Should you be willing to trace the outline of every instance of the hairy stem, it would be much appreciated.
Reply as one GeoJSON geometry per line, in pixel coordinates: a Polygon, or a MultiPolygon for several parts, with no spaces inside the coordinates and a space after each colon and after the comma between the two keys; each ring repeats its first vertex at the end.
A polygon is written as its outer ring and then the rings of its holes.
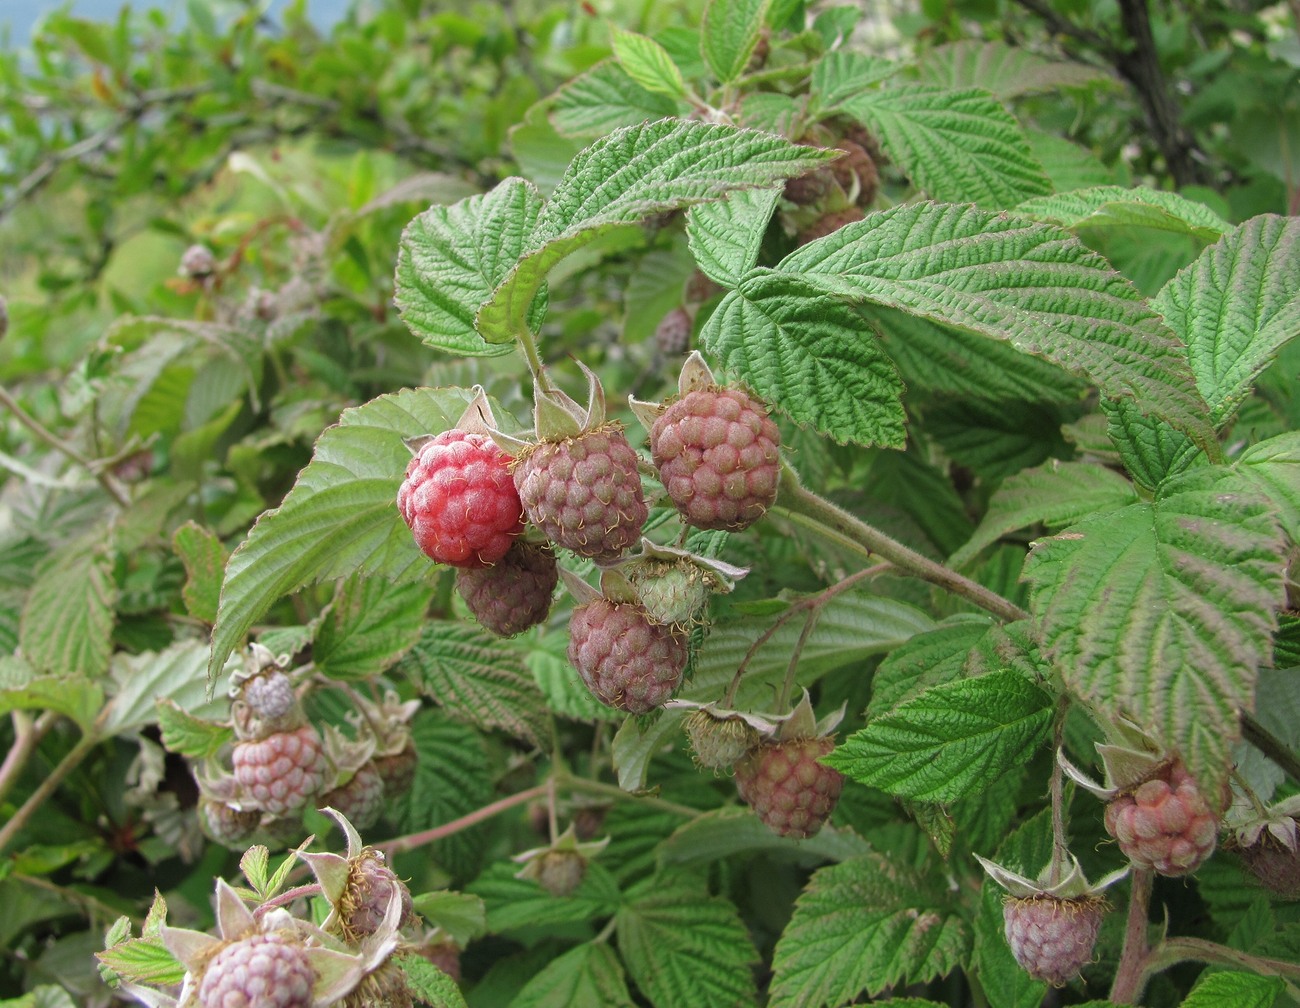
{"type": "Polygon", "coordinates": [[[438,827],[386,841],[373,846],[389,856],[416,849],[464,830],[518,805],[546,795],[551,786],[549,781],[501,799],[438,827]]]}
{"type": "Polygon", "coordinates": [[[1180,962],[1195,961],[1272,976],[1278,976],[1293,981],[1300,981],[1300,966],[1293,962],[1258,956],[1230,948],[1208,940],[1189,937],[1180,937],[1166,940],[1152,950],[1148,958],[1146,972],[1150,976],[1180,962]]]}
{"type": "Polygon", "coordinates": [[[266,901],[253,910],[254,918],[259,918],[273,908],[285,906],[297,899],[318,895],[322,893],[321,886],[317,883],[310,883],[292,888],[266,901]]]}
{"type": "Polygon", "coordinates": [[[1154,874],[1153,869],[1135,866],[1131,876],[1131,889],[1123,948],[1111,991],[1109,1001],[1118,1004],[1133,1004],[1141,994],[1147,975],[1147,963],[1150,950],[1148,943],[1148,908],[1153,886],[1154,874]]]}
{"type": "Polygon", "coordinates": [[[846,546],[865,556],[876,555],[906,573],[931,583],[974,604],[1005,621],[1013,621],[1028,618],[1028,612],[982,585],[907,547],[803,487],[791,469],[787,466],[783,471],[778,505],[771,510],[829,539],[846,546]]]}
{"type": "Polygon", "coordinates": [[[1295,781],[1300,782],[1300,758],[1258,721],[1253,714],[1245,713],[1242,717],[1242,730],[1244,739],[1272,760],[1290,777],[1295,781]]]}
{"type": "Polygon", "coordinates": [[[801,632],[789,661],[780,696],[777,703],[777,713],[783,713],[788,709],[795,683],[797,669],[802,652],[817,621],[819,609],[811,608],[808,612],[801,632]]]}
{"type": "Polygon", "coordinates": [[[700,810],[676,803],[650,795],[639,795],[626,791],[615,785],[574,777],[566,777],[561,781],[561,785],[572,790],[609,797],[619,800],[631,801],[675,815],[686,818],[696,818],[703,814],[700,810]]]}
{"type": "Polygon", "coordinates": [[[48,710],[33,720],[28,711],[13,711],[12,716],[15,738],[0,768],[0,803],[5,799],[24,769],[29,758],[44,737],[57,721],[59,716],[48,710]]]}
{"type": "Polygon", "coordinates": [[[54,793],[68,775],[79,766],[101,740],[95,732],[88,732],[81,737],[73,748],[62,758],[0,830],[0,854],[5,850],[33,816],[54,793]]]}
{"type": "MultiPolygon", "coordinates": [[[[1049,787],[1051,801],[1053,836],[1055,855],[1051,862],[1049,884],[1054,885],[1060,881],[1060,870],[1070,854],[1064,819],[1064,771],[1059,761],[1054,757],[1049,787]]],[[[1069,707],[1069,698],[1063,694],[1058,702],[1053,725],[1053,753],[1061,753],[1064,743],[1064,726],[1069,707]]]]}

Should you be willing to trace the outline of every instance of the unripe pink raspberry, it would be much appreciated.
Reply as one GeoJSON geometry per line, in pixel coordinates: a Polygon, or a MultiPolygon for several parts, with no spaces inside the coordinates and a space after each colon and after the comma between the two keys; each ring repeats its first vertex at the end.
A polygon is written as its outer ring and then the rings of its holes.
{"type": "Polygon", "coordinates": [[[328,766],[321,737],[314,727],[309,724],[292,731],[273,733],[260,740],[247,740],[236,743],[232,756],[234,777],[253,804],[274,816],[301,809],[315,798],[323,786],[328,766]]]}
{"type": "Polygon", "coordinates": [[[843,776],[839,771],[818,762],[835,747],[831,737],[816,737],[764,743],[755,748],[735,765],[735,779],[739,795],[775,834],[798,839],[808,838],[818,833],[837,805],[843,785],[843,776]]]}
{"type": "Polygon", "coordinates": [[[364,937],[378,931],[383,922],[394,892],[398,892],[401,903],[401,915],[399,925],[411,916],[412,902],[409,890],[377,851],[367,849],[361,855],[350,860],[348,878],[340,903],[340,917],[344,933],[350,938],[364,937]]]}
{"type": "Polygon", "coordinates": [[[463,568],[481,567],[500,561],[524,527],[522,507],[509,470],[509,457],[486,435],[455,429],[441,433],[423,445],[409,464],[397,498],[398,507],[421,549],[435,561],[463,568]]]}
{"type": "Polygon", "coordinates": [[[685,308],[678,306],[670,311],[660,320],[654,332],[654,338],[659,350],[670,357],[685,353],[689,345],[693,322],[690,314],[685,308]]]}
{"type": "Polygon", "coordinates": [[[761,518],[775,500],[780,477],[779,432],[763,405],[742,389],[713,387],[692,390],[667,406],[650,429],[650,448],[667,494],[688,523],[702,529],[741,530],[761,518]]]}
{"type": "Polygon", "coordinates": [[[276,668],[270,668],[244,682],[242,686],[242,697],[257,717],[266,721],[275,721],[285,717],[294,709],[296,698],[292,681],[284,672],[276,668]]]}
{"type": "Polygon", "coordinates": [[[261,810],[241,810],[223,801],[205,796],[200,797],[198,804],[199,821],[205,835],[223,846],[233,849],[242,849],[260,824],[261,810]]]}
{"type": "Polygon", "coordinates": [[[602,597],[574,609],[570,621],[569,660],[596,697],[606,705],[635,714],[643,714],[667,701],[679,685],[688,657],[687,639],[677,628],[654,622],[641,606],[631,603],[618,603],[602,597]]]}
{"type": "Polygon", "coordinates": [[[612,559],[638,542],[648,513],[641,486],[637,456],[618,423],[610,422],[575,436],[556,441],[540,441],[515,460],[514,481],[529,519],[556,545],[591,559],[612,559]]]}
{"type": "Polygon", "coordinates": [[[289,935],[279,932],[254,934],[220,949],[208,963],[198,985],[197,998],[200,1008],[312,1008],[312,989],[317,975],[304,948],[295,943],[289,935]]]}
{"type": "Polygon", "coordinates": [[[385,793],[389,797],[399,796],[408,792],[414,781],[419,762],[418,753],[413,743],[409,743],[397,753],[375,756],[372,761],[383,780],[385,793]]]}
{"type": "Polygon", "coordinates": [[[1251,873],[1274,895],[1285,900],[1300,900],[1300,851],[1291,847],[1265,830],[1253,844],[1235,849],[1251,873]]]}
{"type": "Polygon", "coordinates": [[[1030,898],[1008,897],[1004,904],[1004,925],[1006,939],[1017,962],[1033,978],[1060,987],[1077,974],[1081,967],[1091,960],[1098,933],[1106,908],[1106,901],[1098,897],[1063,899],[1048,894],[1030,898]]]}
{"type": "Polygon", "coordinates": [[[1120,848],[1136,866],[1151,868],[1164,876],[1180,876],[1194,872],[1210,855],[1216,846],[1219,815],[1206,800],[1194,779],[1179,760],[1174,760],[1161,774],[1117,795],[1107,805],[1104,818],[1106,829],[1118,842],[1120,848]]]}
{"type": "Polygon", "coordinates": [[[498,636],[511,637],[546,620],[558,580],[558,570],[554,554],[548,547],[534,545],[519,539],[503,558],[491,567],[456,572],[455,588],[481,625],[498,636]]]}
{"type": "Polygon", "coordinates": [[[385,791],[384,780],[372,759],[363,765],[345,782],[321,796],[319,802],[322,807],[334,808],[344,815],[357,830],[367,829],[379,821],[385,802],[385,791]]]}

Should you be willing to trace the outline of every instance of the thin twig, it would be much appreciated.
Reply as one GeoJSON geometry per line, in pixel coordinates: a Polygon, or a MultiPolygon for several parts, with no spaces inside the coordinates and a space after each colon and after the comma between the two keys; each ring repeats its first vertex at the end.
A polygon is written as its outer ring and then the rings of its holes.
{"type": "Polygon", "coordinates": [[[1149,949],[1148,938],[1148,909],[1153,886],[1154,872],[1151,868],[1134,866],[1131,877],[1131,889],[1123,948],[1110,994],[1110,1000],[1117,1004],[1132,1004],[1139,998],[1146,979],[1149,949]]]}
{"type": "Polygon", "coordinates": [[[466,815],[437,827],[373,845],[388,856],[412,850],[445,838],[475,825],[511,808],[545,795],[550,787],[548,782],[501,799],[466,815]]]}
{"type": "Polygon", "coordinates": [[[33,816],[54,793],[64,780],[89,754],[101,742],[97,732],[91,731],[82,736],[74,746],[40,783],[4,826],[0,828],[0,854],[5,850],[33,816]]]}
{"type": "Polygon", "coordinates": [[[15,738],[0,768],[0,803],[4,800],[25,768],[28,759],[45,736],[59,719],[59,714],[47,710],[34,720],[28,711],[13,711],[12,716],[15,738]]]}

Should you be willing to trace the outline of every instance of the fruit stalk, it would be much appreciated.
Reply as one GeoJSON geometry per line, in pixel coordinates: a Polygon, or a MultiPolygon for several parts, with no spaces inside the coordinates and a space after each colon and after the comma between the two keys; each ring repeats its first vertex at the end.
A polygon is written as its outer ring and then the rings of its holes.
{"type": "Polygon", "coordinates": [[[914,551],[803,487],[789,466],[783,468],[780,492],[772,512],[867,556],[874,556],[888,561],[900,570],[940,587],[1009,622],[1029,618],[1028,612],[980,584],[914,551]]]}
{"type": "Polygon", "coordinates": [[[1123,948],[1110,995],[1109,1000],[1117,1004],[1133,1004],[1140,997],[1148,972],[1148,958],[1150,951],[1148,940],[1148,908],[1153,887],[1154,872],[1151,868],[1134,866],[1131,877],[1131,889],[1123,948]]]}

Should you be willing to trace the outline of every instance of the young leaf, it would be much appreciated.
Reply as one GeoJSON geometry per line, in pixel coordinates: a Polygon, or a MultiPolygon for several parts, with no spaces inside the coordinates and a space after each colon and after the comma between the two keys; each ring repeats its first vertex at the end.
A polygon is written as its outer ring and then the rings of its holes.
{"type": "Polygon", "coordinates": [[[529,251],[481,309],[476,324],[488,342],[509,342],[526,322],[526,313],[548,270],[567,255],[615,227],[635,224],[649,216],[719,198],[734,189],[761,188],[816,167],[835,154],[797,145],[775,135],[689,120],[666,119],[621,129],[597,141],[576,156],[537,221],[529,251]]]}
{"type": "MultiPolygon", "coordinates": [[[[471,197],[449,206],[433,206],[412,220],[402,235],[397,262],[395,300],[406,324],[426,345],[460,356],[481,356],[508,353],[512,347],[486,344],[475,330],[475,317],[481,306],[513,268],[526,249],[542,207],[542,198],[530,181],[509,177],[485,195],[471,197]]],[[[545,301],[539,281],[524,309],[532,323],[539,324],[545,301]]]]}
{"type": "Polygon", "coordinates": [[[702,21],[700,47],[701,54],[719,83],[726,84],[733,82],[744,73],[759,39],[770,0],[710,0],[704,12],[702,21]]]}
{"type": "Polygon", "coordinates": [[[162,698],[157,703],[157,716],[163,744],[168,751],[197,760],[202,760],[215,756],[227,742],[232,741],[233,733],[229,727],[204,719],[196,717],[184,710],[171,698],[162,698]]]}
{"type": "Polygon", "coordinates": [[[823,760],[855,780],[905,798],[948,803],[987,786],[1013,768],[1024,764],[1045,739],[1051,722],[1051,699],[1045,692],[1015,671],[1003,671],[933,687],[851,735],[823,760]]]}
{"type": "Polygon", "coordinates": [[[926,51],[918,63],[919,78],[922,83],[950,89],[981,87],[1003,100],[1040,92],[1056,92],[1063,88],[1111,84],[1111,79],[1104,71],[1080,62],[1047,59],[1026,47],[999,42],[987,42],[971,39],[937,46],[926,51]]]}
{"type": "Polygon", "coordinates": [[[1103,186],[1033,198],[1022,203],[1013,212],[1032,219],[1053,222],[1071,230],[1124,227],[1140,227],[1188,235],[1204,242],[1215,242],[1232,226],[1204,205],[1172,192],[1110,185],[1103,186]]]}
{"type": "Polygon", "coordinates": [[[1100,511],[1115,509],[1134,502],[1135,495],[1131,484],[1112,470],[1094,463],[1052,461],[1042,467],[1018,473],[1005,479],[991,498],[985,515],[974,535],[948,562],[955,568],[961,568],[985,548],[1011,532],[1039,523],[1058,528],[1100,511]]]}
{"type": "Polygon", "coordinates": [[[755,264],[770,219],[780,196],[779,190],[773,189],[741,190],[731,193],[725,199],[692,207],[688,210],[686,229],[689,247],[700,270],[711,279],[727,287],[734,287],[755,264]]]}
{"type": "Polygon", "coordinates": [[[966,957],[970,940],[965,922],[949,905],[949,899],[933,882],[875,854],[818,870],[796,903],[794,915],[776,944],[770,1002],[772,1008],[827,1008],[852,1001],[864,990],[872,996],[893,985],[931,980],[949,972],[966,957]]]}
{"type": "Polygon", "coordinates": [[[674,115],[677,110],[677,103],[668,96],[651,92],[632,79],[616,60],[606,60],[574,78],[558,90],[550,100],[552,108],[550,118],[556,130],[563,136],[573,138],[595,138],[625,127],[674,115]]]}
{"type": "Polygon", "coordinates": [[[422,957],[414,955],[398,956],[396,961],[403,971],[411,994],[422,1004],[437,1008],[466,1008],[466,1003],[456,981],[422,957]]]}
{"type": "Polygon", "coordinates": [[[463,413],[470,396],[464,389],[407,389],[344,411],[338,423],[325,431],[316,444],[313,457],[279,507],[262,515],[228,562],[217,621],[213,631],[209,682],[254,622],[280,597],[312,583],[364,572],[400,581],[421,577],[429,570],[429,560],[418,550],[395,505],[396,495],[411,456],[402,439],[447,430],[463,413]]]}
{"type": "Polygon", "coordinates": [[[511,1008],[571,1008],[575,1006],[589,1006],[593,1008],[632,1008],[634,1003],[628,990],[623,968],[618,956],[607,943],[587,942],[568,951],[554,959],[530,980],[510,1003],[511,1008]]]}
{"type": "Polygon", "coordinates": [[[482,728],[500,728],[535,745],[542,745],[548,734],[548,721],[542,695],[531,678],[525,674],[521,655],[517,649],[471,626],[451,621],[428,621],[416,643],[399,667],[422,691],[436,700],[450,716],[482,728]]]}
{"type": "Polygon", "coordinates": [[[751,967],[757,956],[747,931],[734,905],[721,897],[710,897],[684,880],[674,883],[661,876],[649,879],[630,894],[616,916],[619,949],[636,984],[657,1008],[690,1005],[747,1005],[755,1003],[757,996],[751,967]]]}
{"type": "Polygon", "coordinates": [[[191,521],[176,529],[173,535],[173,545],[185,568],[187,579],[181,594],[190,617],[210,623],[215,622],[218,608],[222,575],[227,558],[226,550],[215,533],[191,521]]]}
{"type": "Polygon", "coordinates": [[[968,206],[905,204],[844,227],[795,251],[777,266],[779,272],[797,273],[828,294],[890,307],[996,339],[1086,376],[1113,398],[1135,398],[1143,412],[1162,417],[1204,445],[1215,438],[1181,346],[1136,290],[1101,258],[1058,227],[987,213],[968,206]]]}
{"type": "Polygon", "coordinates": [[[756,270],[718,306],[700,333],[701,343],[731,371],[798,423],[808,424],[840,443],[877,444],[901,449],[905,440],[905,415],[901,404],[902,382],[871,329],[853,307],[818,295],[818,289],[800,277],[756,270]]]}
{"type": "Polygon", "coordinates": [[[1278,997],[1286,988],[1286,983],[1281,977],[1267,976],[1239,971],[1223,971],[1203,975],[1196,985],[1183,1001],[1180,1008],[1272,1008],[1278,997]]]}
{"type": "Polygon", "coordinates": [[[1007,208],[1051,190],[1041,166],[1035,161],[1021,127],[990,92],[977,88],[954,90],[918,85],[910,85],[862,92],[842,102],[843,109],[875,134],[886,152],[910,178],[915,186],[935,200],[973,202],[992,208],[1007,208]]]}
{"type": "Polygon", "coordinates": [[[685,97],[686,89],[681,72],[668,53],[659,43],[644,35],[615,27],[610,30],[613,52],[621,67],[634,82],[652,93],[664,94],[673,98],[685,97]]]}
{"type": "Polygon", "coordinates": [[[95,954],[97,960],[124,980],[136,984],[165,986],[181,984],[185,975],[185,968],[164,945],[161,938],[154,936],[128,939],[95,954]]]}
{"type": "Polygon", "coordinates": [[[117,592],[112,576],[112,560],[99,535],[93,541],[75,540],[50,555],[39,565],[20,618],[19,639],[24,658],[38,672],[54,673],[60,676],[96,678],[108,669],[117,592]]]}
{"type": "Polygon", "coordinates": [[[1251,708],[1257,667],[1267,660],[1278,607],[1283,604],[1284,541],[1269,502],[1247,491],[1232,470],[1204,467],[1167,482],[1155,500],[1093,517],[1034,545],[1023,575],[1031,586],[1031,609],[1040,624],[1045,650],[1070,690],[1107,717],[1129,717],[1151,730],[1164,745],[1181,753],[1193,774],[1212,792],[1231,766],[1231,746],[1240,736],[1238,712],[1251,708]]]}
{"type": "Polygon", "coordinates": [[[842,49],[834,49],[818,60],[813,69],[810,82],[810,99],[818,116],[824,118],[837,110],[848,100],[898,72],[898,65],[891,60],[842,49]]]}
{"type": "Polygon", "coordinates": [[[425,626],[425,617],[433,592],[428,583],[393,584],[383,579],[354,576],[340,583],[329,606],[323,615],[313,641],[313,660],[323,675],[338,679],[362,679],[383,673],[413,646],[425,626]]]}

